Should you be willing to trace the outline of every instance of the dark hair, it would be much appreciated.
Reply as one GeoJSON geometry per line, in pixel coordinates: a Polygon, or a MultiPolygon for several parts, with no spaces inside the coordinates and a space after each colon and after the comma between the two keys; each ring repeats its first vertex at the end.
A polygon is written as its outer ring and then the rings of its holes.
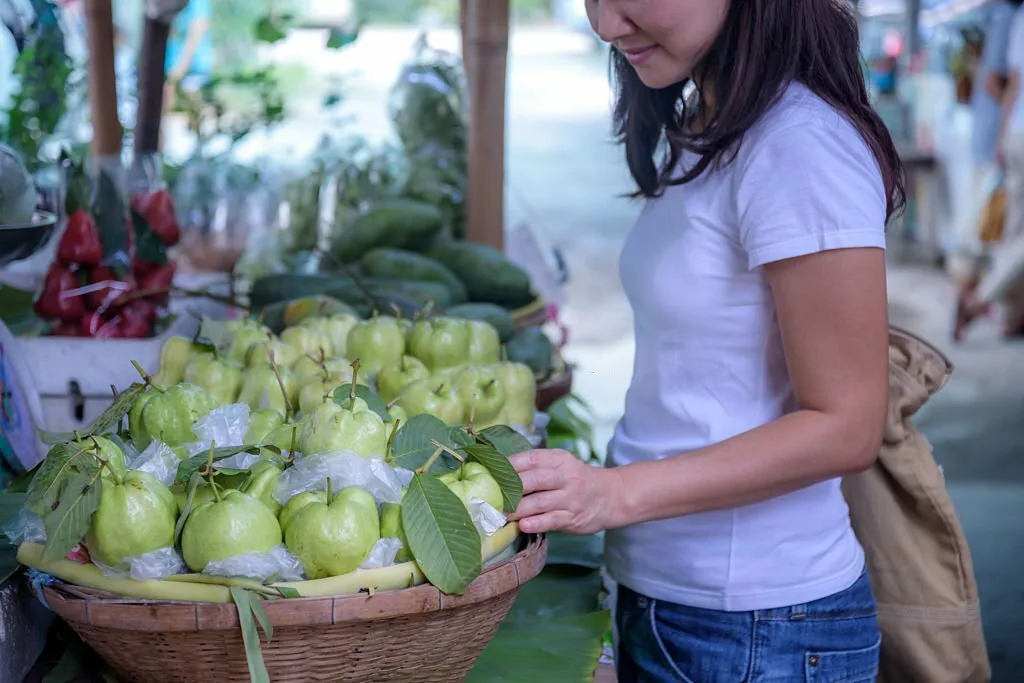
{"type": "Polygon", "coordinates": [[[629,169],[638,187],[633,196],[658,197],[667,186],[685,184],[697,178],[711,165],[731,163],[745,133],[780,99],[787,84],[798,81],[846,117],[862,136],[878,161],[888,197],[888,217],[902,210],[906,200],[902,164],[889,131],[870,103],[860,58],[858,22],[851,8],[842,0],[732,0],[723,28],[688,80],[658,90],[643,85],[633,67],[618,50],[611,49],[612,69],[617,91],[614,115],[614,132],[625,148],[629,169]],[[691,112],[683,95],[691,82],[708,83],[715,95],[715,106],[700,132],[691,135],[686,124],[691,112]],[[698,161],[680,176],[673,173],[684,150],[698,155],[698,161]],[[667,141],[663,154],[658,152],[667,141]]]}

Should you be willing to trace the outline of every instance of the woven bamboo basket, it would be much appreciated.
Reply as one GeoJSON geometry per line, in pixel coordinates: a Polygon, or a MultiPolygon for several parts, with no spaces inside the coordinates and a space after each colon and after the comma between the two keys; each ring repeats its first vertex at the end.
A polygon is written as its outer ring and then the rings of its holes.
{"type": "MultiPolygon", "coordinates": [[[[547,559],[546,538],[533,536],[519,553],[486,569],[461,596],[445,595],[430,584],[402,590],[339,597],[287,599],[263,602],[263,607],[274,628],[271,643],[262,642],[262,652],[272,682],[305,683],[322,680],[337,683],[456,683],[465,677],[508,613],[522,584],[538,576],[547,559]]],[[[49,605],[128,683],[248,682],[249,676],[237,611],[233,604],[165,602],[118,598],[111,594],[59,584],[42,589],[49,605]]]]}
{"type": "Polygon", "coordinates": [[[573,370],[571,365],[565,364],[561,369],[538,384],[536,398],[536,408],[541,411],[545,411],[559,399],[571,393],[573,384],[573,370]]]}

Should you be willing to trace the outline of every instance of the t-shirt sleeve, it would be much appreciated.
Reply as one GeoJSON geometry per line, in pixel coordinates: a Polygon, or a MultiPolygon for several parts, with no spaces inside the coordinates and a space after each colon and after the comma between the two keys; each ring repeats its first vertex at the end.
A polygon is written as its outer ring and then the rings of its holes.
{"type": "Polygon", "coordinates": [[[739,239],[748,256],[748,267],[752,270],[772,262],[835,249],[873,247],[884,248],[887,205],[881,174],[873,153],[853,126],[837,114],[830,112],[823,116],[808,116],[799,123],[790,123],[780,130],[766,131],[745,150],[741,146],[736,192],[739,239]]]}
{"type": "Polygon", "coordinates": [[[1006,56],[1007,64],[1003,70],[1007,72],[1015,70],[1019,72],[1024,72],[1024,6],[1020,9],[1016,10],[1009,35],[1009,45],[1006,50],[1006,56]]]}

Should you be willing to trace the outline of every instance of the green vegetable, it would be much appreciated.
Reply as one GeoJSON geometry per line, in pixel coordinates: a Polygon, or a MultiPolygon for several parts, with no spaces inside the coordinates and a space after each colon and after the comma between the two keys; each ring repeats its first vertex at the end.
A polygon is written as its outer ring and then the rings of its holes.
{"type": "Polygon", "coordinates": [[[509,308],[517,308],[531,303],[535,298],[528,275],[523,270],[506,258],[502,252],[488,245],[475,243],[446,241],[438,243],[427,250],[427,255],[448,267],[465,285],[471,301],[497,304],[509,308]]]}
{"type": "Polygon", "coordinates": [[[416,248],[425,244],[442,230],[445,218],[438,208],[430,204],[407,199],[383,200],[339,230],[333,241],[332,256],[341,263],[355,262],[372,249],[379,247],[416,248]]]}
{"type": "Polygon", "coordinates": [[[528,327],[519,331],[506,345],[507,359],[512,362],[522,363],[529,366],[534,372],[537,377],[545,377],[552,371],[554,346],[548,337],[537,327],[528,327]]]}
{"type": "Polygon", "coordinates": [[[448,317],[471,320],[478,320],[489,323],[497,331],[501,342],[507,342],[514,334],[516,329],[514,321],[506,309],[496,304],[482,303],[466,303],[447,308],[444,314],[448,317]]]}
{"type": "Polygon", "coordinates": [[[444,265],[426,256],[414,252],[390,248],[376,248],[365,254],[360,263],[363,272],[368,276],[418,282],[433,282],[446,286],[450,293],[449,301],[452,305],[467,301],[468,294],[462,281],[444,265]]]}

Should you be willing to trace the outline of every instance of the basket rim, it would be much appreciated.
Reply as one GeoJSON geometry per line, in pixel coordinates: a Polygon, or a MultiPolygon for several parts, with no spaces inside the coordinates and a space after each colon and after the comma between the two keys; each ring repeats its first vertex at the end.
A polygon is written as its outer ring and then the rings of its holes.
{"type": "MultiPolygon", "coordinates": [[[[378,620],[417,614],[435,613],[440,618],[447,611],[485,601],[498,595],[513,591],[539,574],[547,560],[547,538],[543,535],[530,535],[524,548],[513,556],[486,569],[469,586],[463,595],[447,595],[431,584],[397,590],[329,597],[296,598],[266,601],[262,606],[274,627],[304,627],[378,620]]],[[[179,602],[120,597],[84,597],[67,592],[58,585],[42,587],[43,594],[51,610],[70,623],[100,628],[149,632],[188,632],[238,629],[240,624],[234,603],[179,602]]]]}

